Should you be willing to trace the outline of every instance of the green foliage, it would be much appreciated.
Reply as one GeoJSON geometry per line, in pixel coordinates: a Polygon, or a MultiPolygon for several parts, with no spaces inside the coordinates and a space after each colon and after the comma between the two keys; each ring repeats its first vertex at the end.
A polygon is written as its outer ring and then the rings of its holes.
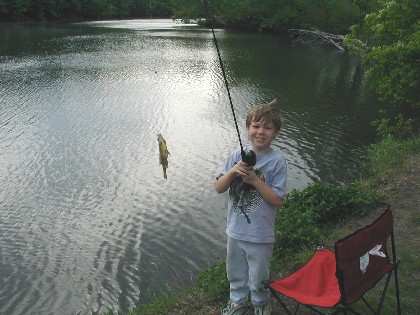
{"type": "Polygon", "coordinates": [[[352,1],[342,1],[337,0],[333,1],[326,1],[325,9],[327,16],[327,20],[328,24],[324,27],[334,33],[347,33],[350,26],[357,22],[361,20],[362,16],[360,8],[352,1]]]}
{"type": "Polygon", "coordinates": [[[220,6],[221,8],[220,13],[223,17],[223,20],[229,24],[242,24],[244,23],[252,25],[257,23],[258,19],[255,8],[252,7],[251,4],[254,1],[246,0],[245,1],[239,0],[220,0],[220,6]]]}
{"type": "Polygon", "coordinates": [[[377,119],[372,122],[372,125],[375,126],[377,134],[379,135],[380,139],[390,138],[388,137],[399,139],[408,139],[414,137],[416,128],[416,119],[412,118],[407,118],[403,113],[396,114],[393,118],[392,116],[388,116],[388,112],[385,110],[380,110],[380,114],[384,116],[377,119]]]}
{"type": "MultiPolygon", "coordinates": [[[[376,90],[383,101],[393,104],[400,111],[393,117],[383,117],[373,122],[381,139],[391,136],[402,139],[411,137],[419,131],[420,107],[419,91],[420,87],[420,74],[418,62],[420,55],[420,2],[412,0],[403,1],[390,1],[380,2],[379,10],[367,15],[362,24],[353,26],[347,40],[353,39],[357,37],[365,39],[369,46],[369,50],[358,50],[368,68],[366,73],[370,80],[372,87],[376,90]]],[[[386,114],[383,110],[380,114],[386,114]]]]}
{"type": "MultiPolygon", "coordinates": [[[[208,0],[211,12],[217,21],[230,25],[238,25],[256,28],[283,30],[290,28],[298,28],[315,26],[328,32],[346,32],[349,27],[360,20],[371,8],[371,4],[377,0],[361,0],[357,1],[339,0],[234,0],[208,0]]],[[[206,17],[206,13],[203,0],[72,0],[68,1],[60,0],[0,0],[0,16],[1,20],[42,19],[57,19],[65,17],[84,19],[135,17],[172,17],[186,21],[206,17]]]]}
{"type": "Polygon", "coordinates": [[[145,315],[148,314],[152,315],[155,314],[169,314],[168,310],[169,310],[175,307],[177,300],[181,300],[183,295],[181,295],[175,296],[175,295],[169,292],[168,292],[161,294],[158,299],[155,299],[154,303],[145,305],[141,308],[133,310],[130,314],[130,315],[141,314],[145,315]]]}
{"type": "Polygon", "coordinates": [[[85,19],[117,18],[134,17],[170,17],[172,14],[172,4],[171,0],[72,0],[68,1],[60,0],[0,0],[0,18],[4,21],[18,21],[27,19],[34,20],[56,20],[62,18],[85,19]]]}
{"type": "Polygon", "coordinates": [[[365,191],[362,186],[356,183],[343,187],[325,183],[314,183],[301,190],[293,190],[286,198],[283,205],[279,210],[277,216],[275,234],[276,241],[274,250],[276,255],[282,256],[298,249],[319,244],[325,232],[332,223],[342,222],[351,216],[365,214],[369,208],[378,203],[382,196],[372,191],[365,191]]]}
{"type": "MultiPolygon", "coordinates": [[[[357,1],[339,0],[257,0],[208,0],[211,12],[215,17],[218,22],[222,22],[229,25],[239,25],[263,29],[282,30],[286,30],[290,28],[302,28],[315,26],[326,31],[342,33],[346,33],[350,26],[360,21],[366,13],[370,12],[372,5],[377,0],[361,0],[357,1]]],[[[204,8],[204,0],[200,1],[188,0],[172,0],[174,9],[174,17],[184,19],[201,18],[206,16],[204,8]]]]}
{"type": "Polygon", "coordinates": [[[290,26],[294,28],[308,28],[314,26],[327,32],[340,33],[346,33],[350,26],[358,22],[363,17],[360,9],[353,1],[333,0],[298,0],[296,1],[290,2],[282,8],[288,10],[285,12],[290,12],[290,15],[286,17],[289,21],[290,26]]]}
{"type": "Polygon", "coordinates": [[[229,283],[227,279],[226,268],[224,262],[209,268],[205,269],[200,275],[196,283],[196,287],[208,298],[212,298],[216,296],[224,296],[228,295],[229,291],[229,283]]]}
{"type": "MultiPolygon", "coordinates": [[[[188,21],[192,19],[207,17],[207,13],[204,6],[204,0],[199,1],[195,0],[171,0],[172,8],[173,9],[172,14],[173,19],[180,19],[184,21],[188,21]]],[[[215,8],[212,4],[212,1],[208,0],[210,8],[208,9],[214,14],[215,12],[215,8]]]]}
{"type": "Polygon", "coordinates": [[[367,148],[366,159],[366,167],[370,179],[373,184],[380,184],[392,182],[395,177],[398,173],[406,171],[410,166],[410,161],[408,158],[412,153],[416,154],[420,153],[420,137],[414,137],[405,141],[397,140],[390,135],[379,142],[371,145],[367,148]]]}
{"type": "Polygon", "coordinates": [[[375,122],[382,137],[386,128],[401,129],[402,124],[409,124],[413,127],[411,132],[417,132],[419,128],[420,108],[420,73],[419,69],[420,49],[420,2],[416,0],[394,0],[392,1],[379,1],[377,10],[367,15],[361,24],[353,26],[347,38],[349,41],[356,38],[363,39],[368,45],[368,50],[357,50],[361,55],[367,67],[366,73],[374,90],[378,92],[380,99],[393,105],[412,120],[401,121],[401,116],[395,119],[396,125],[385,119],[375,122]]]}

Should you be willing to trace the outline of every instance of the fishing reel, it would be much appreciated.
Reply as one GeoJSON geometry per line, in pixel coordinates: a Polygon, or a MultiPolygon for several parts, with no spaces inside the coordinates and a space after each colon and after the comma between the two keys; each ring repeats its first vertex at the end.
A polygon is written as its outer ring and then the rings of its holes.
{"type": "MultiPolygon", "coordinates": [[[[241,151],[242,161],[246,163],[247,165],[252,167],[256,165],[256,155],[254,151],[250,150],[246,152],[242,149],[241,151]]],[[[252,185],[244,183],[244,189],[246,190],[250,190],[252,186],[252,185]]]]}
{"type": "Polygon", "coordinates": [[[256,155],[254,151],[250,150],[246,152],[242,149],[241,151],[242,161],[246,163],[247,165],[252,167],[256,165],[256,155]]]}

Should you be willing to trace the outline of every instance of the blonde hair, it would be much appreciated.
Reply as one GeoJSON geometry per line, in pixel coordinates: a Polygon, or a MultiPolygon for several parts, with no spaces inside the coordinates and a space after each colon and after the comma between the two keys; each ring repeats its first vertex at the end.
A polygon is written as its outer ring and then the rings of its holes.
{"type": "Polygon", "coordinates": [[[262,120],[273,123],[273,125],[277,133],[281,129],[282,123],[282,118],[280,112],[273,106],[277,103],[277,99],[275,99],[269,103],[256,105],[248,110],[246,121],[246,127],[249,128],[253,120],[258,122],[262,120]]]}

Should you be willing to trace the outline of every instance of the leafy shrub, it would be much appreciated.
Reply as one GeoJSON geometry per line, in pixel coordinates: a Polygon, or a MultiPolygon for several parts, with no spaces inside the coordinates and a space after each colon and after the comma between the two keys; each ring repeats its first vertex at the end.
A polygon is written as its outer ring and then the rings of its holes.
{"type": "Polygon", "coordinates": [[[278,211],[276,222],[274,254],[283,256],[304,247],[316,245],[320,243],[325,232],[322,231],[328,231],[327,227],[333,223],[341,222],[350,216],[365,214],[373,206],[377,204],[381,197],[378,193],[364,190],[360,185],[356,183],[343,187],[325,183],[314,183],[301,190],[294,190],[286,197],[283,205],[278,211]]]}
{"type": "Polygon", "coordinates": [[[196,283],[196,288],[198,288],[205,296],[209,298],[213,298],[217,296],[228,296],[229,292],[229,283],[227,279],[226,271],[225,262],[223,262],[211,267],[204,270],[200,275],[196,283]]]}

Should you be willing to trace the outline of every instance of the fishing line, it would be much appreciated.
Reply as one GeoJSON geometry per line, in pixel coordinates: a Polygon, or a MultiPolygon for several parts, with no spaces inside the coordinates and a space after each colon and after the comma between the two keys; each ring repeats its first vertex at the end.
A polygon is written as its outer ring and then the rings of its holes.
{"type": "MultiPolygon", "coordinates": [[[[253,167],[256,163],[256,155],[254,151],[250,150],[245,153],[242,143],[239,129],[232,100],[229,87],[225,70],[223,62],[221,56],[217,40],[215,34],[207,0],[204,0],[205,5],[208,19],[211,29],[219,61],[224,81],[228,96],[232,113],[233,115],[235,126],[237,133],[241,150],[241,155],[243,163],[244,161],[248,165],[253,167]]],[[[240,205],[240,209],[249,224],[251,223],[249,217],[242,207],[240,205]]],[[[244,183],[244,189],[249,189],[251,185],[244,183]]]]}
{"type": "Polygon", "coordinates": [[[232,113],[233,115],[235,125],[239,141],[241,149],[241,153],[244,152],[237,121],[233,105],[229,87],[223,62],[221,56],[217,40],[215,34],[213,24],[211,19],[207,0],[204,0],[205,5],[207,13],[208,20],[210,24],[211,29],[217,53],[224,81],[228,96],[232,113]]]}
{"type": "Polygon", "coordinates": [[[241,149],[242,160],[250,166],[255,166],[256,162],[256,156],[254,151],[250,150],[247,152],[244,151],[240,135],[239,129],[231,96],[229,87],[225,70],[223,62],[221,56],[217,40],[216,38],[212,21],[207,0],[204,0],[208,18],[212,32],[213,38],[218,56],[219,61],[222,72],[223,77],[229,100],[231,109],[233,116],[236,129],[241,149]]]}

